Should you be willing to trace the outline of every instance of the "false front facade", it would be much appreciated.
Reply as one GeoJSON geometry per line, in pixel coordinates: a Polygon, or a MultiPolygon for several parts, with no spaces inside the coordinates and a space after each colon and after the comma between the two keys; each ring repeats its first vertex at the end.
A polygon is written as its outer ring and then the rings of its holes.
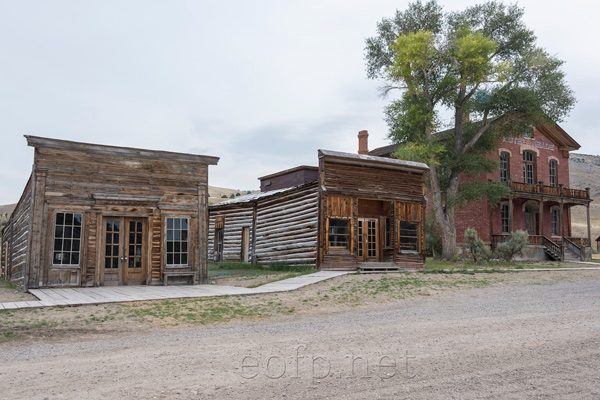
{"type": "Polygon", "coordinates": [[[322,269],[357,269],[388,270],[424,267],[424,217],[425,213],[424,176],[428,168],[423,164],[370,156],[319,150],[319,167],[300,167],[259,178],[263,192],[227,201],[210,206],[209,255],[215,261],[227,260],[267,264],[277,262],[300,264],[313,264],[322,269]]]}
{"type": "Polygon", "coordinates": [[[207,282],[207,233],[208,165],[215,165],[219,159],[215,157],[98,145],[27,136],[28,145],[35,148],[33,170],[28,183],[3,233],[2,260],[2,276],[25,290],[29,288],[145,284],[162,284],[169,278],[174,281],[201,283],[207,282]]]}

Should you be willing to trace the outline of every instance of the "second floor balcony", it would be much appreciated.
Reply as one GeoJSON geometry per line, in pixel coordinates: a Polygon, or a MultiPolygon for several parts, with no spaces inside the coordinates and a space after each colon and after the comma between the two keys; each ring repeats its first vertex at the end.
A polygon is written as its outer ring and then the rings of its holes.
{"type": "Polygon", "coordinates": [[[516,182],[509,179],[506,183],[515,194],[523,194],[538,195],[546,197],[556,197],[580,200],[584,200],[590,201],[590,188],[586,188],[585,190],[566,188],[562,184],[555,186],[544,185],[541,181],[537,184],[529,184],[521,182],[516,182]]]}

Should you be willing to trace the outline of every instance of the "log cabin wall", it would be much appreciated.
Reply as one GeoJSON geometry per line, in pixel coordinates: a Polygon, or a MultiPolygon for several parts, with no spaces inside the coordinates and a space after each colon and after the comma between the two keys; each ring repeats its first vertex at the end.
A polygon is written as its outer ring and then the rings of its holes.
{"type": "Polygon", "coordinates": [[[291,190],[274,197],[265,199],[257,203],[256,234],[256,261],[263,264],[267,264],[275,262],[286,262],[292,264],[315,264],[317,255],[318,199],[317,183],[313,182],[302,186],[297,190],[291,190]]]}
{"type": "Polygon", "coordinates": [[[35,148],[32,187],[32,204],[28,253],[29,287],[94,286],[108,284],[159,284],[163,282],[165,272],[191,272],[186,276],[174,276],[170,280],[186,282],[193,278],[194,283],[205,283],[207,279],[207,233],[208,165],[216,165],[218,158],[185,154],[88,144],[27,136],[28,144],[35,148]]]}
{"type": "Polygon", "coordinates": [[[2,278],[11,282],[21,289],[26,290],[26,271],[28,252],[28,243],[30,235],[30,230],[32,191],[32,178],[30,177],[24,191],[2,233],[2,278]]]}
{"type": "Polygon", "coordinates": [[[231,261],[254,262],[265,264],[276,262],[286,262],[292,264],[315,264],[317,249],[317,234],[318,194],[316,181],[295,187],[241,197],[237,199],[216,204],[209,207],[209,258],[214,261],[231,261]],[[245,260],[243,246],[244,241],[248,247],[245,260]]]}
{"type": "Polygon", "coordinates": [[[252,258],[251,244],[253,239],[253,224],[254,202],[249,203],[243,203],[227,208],[214,208],[214,206],[209,207],[209,226],[208,241],[209,259],[216,262],[221,261],[243,262],[242,245],[242,238],[245,228],[249,234],[248,240],[249,248],[248,259],[252,258]],[[217,250],[218,246],[216,236],[216,229],[221,229],[222,244],[219,252],[217,250]]]}
{"type": "Polygon", "coordinates": [[[320,203],[319,230],[319,266],[323,269],[356,269],[368,263],[385,263],[400,268],[418,268],[424,266],[425,256],[425,210],[424,185],[425,173],[428,169],[425,164],[368,156],[343,153],[321,150],[319,154],[320,203]]]}

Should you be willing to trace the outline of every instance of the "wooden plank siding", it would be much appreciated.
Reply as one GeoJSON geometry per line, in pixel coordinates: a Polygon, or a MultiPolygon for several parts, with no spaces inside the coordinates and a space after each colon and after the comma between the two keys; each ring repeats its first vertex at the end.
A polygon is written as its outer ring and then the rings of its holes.
{"type": "Polygon", "coordinates": [[[242,261],[242,228],[249,228],[250,258],[259,263],[266,264],[280,261],[292,264],[315,264],[317,253],[317,230],[318,194],[316,181],[298,187],[272,193],[265,192],[258,196],[251,195],[242,197],[231,202],[220,203],[209,207],[209,259],[215,260],[215,227],[223,229],[223,252],[222,259],[226,261],[242,261]]]}
{"type": "Polygon", "coordinates": [[[318,195],[316,182],[302,186],[302,190],[293,190],[272,198],[266,199],[257,203],[256,238],[256,258],[259,263],[271,263],[281,261],[293,264],[315,264],[317,255],[318,195]]]}
{"type": "Polygon", "coordinates": [[[32,196],[32,177],[30,177],[24,191],[3,231],[3,236],[2,257],[4,264],[3,273],[2,277],[10,281],[20,288],[25,289],[25,279],[27,260],[28,245],[30,230],[30,215],[32,196]]]}
{"type": "MultiPolygon", "coordinates": [[[[208,167],[217,163],[219,158],[177,153],[89,144],[26,136],[29,145],[35,148],[33,174],[24,194],[29,196],[29,201],[22,201],[15,211],[16,233],[30,229],[28,252],[29,279],[20,263],[24,263],[20,252],[12,250],[12,272],[16,279],[28,281],[28,287],[95,286],[104,284],[104,267],[106,219],[142,222],[140,247],[143,251],[143,271],[131,276],[136,283],[161,284],[166,266],[166,253],[165,224],[168,217],[188,219],[188,254],[187,265],[177,265],[177,269],[197,271],[197,282],[206,282],[207,269],[206,246],[208,167]],[[57,213],[74,213],[82,215],[79,257],[79,263],[74,265],[53,265],[54,233],[57,213]],[[26,209],[31,202],[31,210],[26,209]]],[[[123,253],[121,270],[126,268],[128,254],[123,253]]],[[[128,279],[119,271],[119,282],[124,285],[128,279]]]]}
{"type": "Polygon", "coordinates": [[[377,157],[324,151],[319,151],[320,200],[319,267],[325,269],[353,269],[360,268],[360,263],[388,263],[392,268],[419,268],[424,266],[425,258],[425,185],[425,173],[428,169],[426,165],[377,157]],[[347,219],[350,238],[347,249],[337,247],[330,250],[328,240],[329,224],[330,218],[347,219]],[[409,222],[418,225],[418,251],[402,250],[400,240],[400,222],[409,222]],[[366,224],[367,221],[377,227],[368,240],[376,236],[376,255],[366,256],[360,251],[365,251],[369,243],[366,238],[366,227],[363,225],[363,233],[359,236],[359,224],[366,224]]]}

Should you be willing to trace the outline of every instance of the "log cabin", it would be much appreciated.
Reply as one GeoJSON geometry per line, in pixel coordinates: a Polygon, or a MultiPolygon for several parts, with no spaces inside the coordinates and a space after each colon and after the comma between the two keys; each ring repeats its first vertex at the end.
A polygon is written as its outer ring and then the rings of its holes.
{"type": "Polygon", "coordinates": [[[279,262],[316,265],[320,269],[379,271],[423,268],[425,261],[425,192],[424,179],[428,168],[425,164],[366,155],[318,150],[318,167],[302,166],[261,177],[261,192],[226,201],[209,206],[209,258],[215,261],[232,261],[270,264],[279,262]]]}
{"type": "Polygon", "coordinates": [[[25,136],[29,146],[34,148],[33,170],[21,198],[3,231],[1,274],[23,290],[46,287],[73,287],[111,285],[167,284],[167,280],[178,282],[207,283],[208,165],[217,165],[218,157],[91,144],[31,136],[25,136]]]}

